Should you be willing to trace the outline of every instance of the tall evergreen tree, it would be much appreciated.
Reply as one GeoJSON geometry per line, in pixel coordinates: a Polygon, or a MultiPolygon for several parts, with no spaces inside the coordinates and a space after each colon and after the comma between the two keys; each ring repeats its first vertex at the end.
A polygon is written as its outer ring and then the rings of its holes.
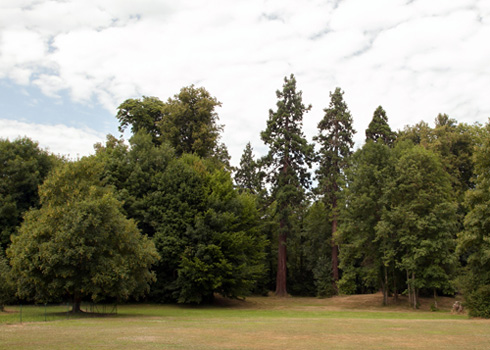
{"type": "Polygon", "coordinates": [[[372,140],[375,142],[381,141],[387,145],[391,145],[395,139],[395,135],[392,131],[388,123],[388,118],[384,109],[380,105],[374,112],[373,118],[365,132],[366,136],[366,143],[368,140],[372,140]]]}
{"type": "Polygon", "coordinates": [[[235,177],[235,182],[239,189],[245,190],[253,194],[257,194],[262,190],[261,181],[261,175],[258,163],[254,159],[253,149],[249,141],[245,148],[240,161],[240,165],[236,172],[235,177]]]}
{"type": "Polygon", "coordinates": [[[311,166],[314,155],[313,146],[308,143],[302,131],[303,114],[310,110],[311,106],[304,106],[302,99],[302,92],[296,90],[296,79],[292,74],[289,79],[285,77],[282,91],[277,90],[276,94],[278,99],[276,111],[270,110],[266,130],[261,133],[261,137],[265,144],[269,146],[269,151],[262,161],[269,171],[268,176],[268,181],[271,185],[273,198],[276,202],[277,208],[276,213],[279,223],[278,263],[276,285],[276,295],[281,296],[287,296],[287,238],[292,229],[291,215],[304,199],[304,189],[310,186],[310,175],[307,168],[311,166]]]}
{"type": "Polygon", "coordinates": [[[327,208],[331,209],[332,231],[332,272],[335,283],[339,280],[338,261],[338,247],[334,240],[337,229],[338,219],[338,202],[344,181],[343,176],[343,170],[347,165],[347,160],[352,152],[354,131],[352,124],[352,118],[347,106],[343,98],[343,93],[340,88],[336,88],[335,92],[330,94],[331,101],[328,108],[324,109],[325,114],[323,119],[318,123],[319,134],[313,138],[320,144],[320,151],[319,168],[317,171],[317,176],[319,183],[318,190],[323,197],[327,208]]]}

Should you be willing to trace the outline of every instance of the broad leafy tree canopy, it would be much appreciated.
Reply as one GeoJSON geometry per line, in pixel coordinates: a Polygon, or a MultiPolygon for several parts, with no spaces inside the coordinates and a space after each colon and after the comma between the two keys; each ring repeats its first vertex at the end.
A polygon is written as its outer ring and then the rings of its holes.
{"type": "Polygon", "coordinates": [[[154,279],[154,274],[150,270],[151,265],[157,261],[158,257],[153,243],[146,237],[141,235],[134,222],[127,219],[122,212],[121,204],[114,196],[112,191],[101,183],[101,165],[92,158],[86,158],[74,163],[69,163],[55,170],[40,188],[41,207],[28,212],[17,236],[13,240],[8,252],[11,261],[13,272],[18,278],[18,296],[44,302],[55,300],[69,296],[74,298],[76,312],[82,297],[97,300],[107,297],[126,299],[131,295],[139,296],[148,291],[149,285],[154,279]]]}

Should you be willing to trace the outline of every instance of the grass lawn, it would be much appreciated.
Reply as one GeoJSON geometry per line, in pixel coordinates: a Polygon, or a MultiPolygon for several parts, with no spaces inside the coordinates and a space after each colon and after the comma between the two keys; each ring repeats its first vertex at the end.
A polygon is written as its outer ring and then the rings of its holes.
{"type": "Polygon", "coordinates": [[[230,301],[219,299],[215,305],[198,307],[165,305],[119,305],[117,315],[90,318],[60,319],[47,322],[29,322],[9,325],[5,314],[0,313],[0,349],[204,349],[427,349],[490,349],[490,320],[469,319],[464,315],[452,315],[449,310],[453,300],[447,298],[440,301],[442,312],[428,312],[430,300],[424,301],[420,310],[411,310],[404,302],[386,307],[380,307],[381,295],[376,295],[336,297],[327,299],[258,297],[249,298],[245,301],[230,301]]]}

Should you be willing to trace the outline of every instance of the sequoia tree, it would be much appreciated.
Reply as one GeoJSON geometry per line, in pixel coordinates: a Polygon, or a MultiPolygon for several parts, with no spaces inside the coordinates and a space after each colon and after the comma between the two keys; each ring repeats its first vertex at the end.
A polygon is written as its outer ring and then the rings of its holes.
{"type": "Polygon", "coordinates": [[[316,173],[319,183],[318,188],[320,193],[323,197],[326,207],[331,210],[332,232],[332,269],[334,284],[339,280],[338,259],[338,247],[335,242],[338,220],[338,202],[343,182],[343,170],[347,165],[347,161],[352,152],[354,130],[352,126],[352,117],[343,98],[343,93],[340,88],[336,88],[335,92],[330,94],[331,101],[328,108],[324,109],[325,115],[318,125],[319,134],[313,138],[320,144],[319,159],[319,168],[316,173]]]}
{"type": "Polygon", "coordinates": [[[380,105],[375,111],[372,119],[368,127],[365,132],[366,136],[366,143],[369,139],[375,142],[383,141],[385,145],[391,145],[395,138],[395,133],[393,133],[388,123],[388,118],[383,108],[380,105]]]}
{"type": "Polygon", "coordinates": [[[276,94],[278,99],[276,111],[270,110],[266,130],[261,133],[261,137],[265,144],[269,146],[269,151],[262,161],[268,172],[267,180],[271,186],[273,198],[276,202],[276,212],[280,225],[279,232],[278,263],[276,285],[276,295],[281,296],[287,296],[287,287],[286,283],[287,275],[287,237],[292,228],[291,215],[304,199],[304,190],[310,186],[310,177],[307,167],[311,167],[311,163],[314,157],[313,146],[308,143],[302,131],[303,114],[310,110],[311,106],[304,106],[302,99],[302,92],[296,90],[296,78],[291,74],[290,78],[285,77],[282,91],[277,90],[276,94]]]}

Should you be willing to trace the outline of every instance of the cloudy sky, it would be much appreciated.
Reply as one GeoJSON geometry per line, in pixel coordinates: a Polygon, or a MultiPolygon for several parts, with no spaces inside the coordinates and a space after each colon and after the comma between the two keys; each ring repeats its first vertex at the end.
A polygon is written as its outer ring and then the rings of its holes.
{"type": "Polygon", "coordinates": [[[329,93],[340,86],[354,120],[357,145],[362,143],[364,132],[377,106],[382,105],[387,112],[391,127],[396,130],[423,120],[432,125],[438,113],[445,113],[463,123],[487,122],[490,115],[490,0],[335,0],[331,1],[309,0],[202,0],[0,0],[0,138],[29,136],[54,153],[83,156],[92,152],[94,143],[104,140],[107,133],[119,135],[115,116],[118,105],[128,98],[155,96],[165,100],[190,84],[204,87],[223,104],[218,111],[221,123],[225,125],[223,137],[236,165],[246,143],[250,140],[258,156],[266,152],[258,134],[265,129],[269,109],[275,109],[275,91],[282,87],[284,77],[294,73],[305,103],[314,106],[304,118],[304,130],[310,141],[329,101],[329,93]]]}

